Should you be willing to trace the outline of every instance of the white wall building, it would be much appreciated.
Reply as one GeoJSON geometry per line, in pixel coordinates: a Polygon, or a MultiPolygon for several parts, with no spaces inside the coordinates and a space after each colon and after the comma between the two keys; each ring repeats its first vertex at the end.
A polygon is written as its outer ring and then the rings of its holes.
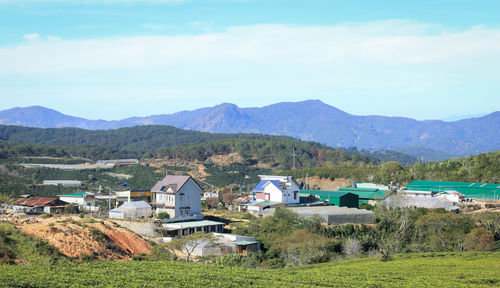
{"type": "Polygon", "coordinates": [[[253,190],[255,194],[257,201],[264,201],[281,202],[287,204],[293,204],[300,203],[300,199],[299,192],[300,191],[299,184],[294,180],[292,176],[281,176],[261,175],[258,176],[262,179],[253,190]]]}
{"type": "Polygon", "coordinates": [[[97,202],[98,201],[95,197],[95,194],[87,192],[82,192],[84,193],[76,193],[70,194],[58,195],[59,199],[65,202],[74,204],[78,206],[79,206],[80,210],[87,211],[98,211],[99,209],[97,202]]]}
{"type": "Polygon", "coordinates": [[[431,191],[427,191],[411,190],[400,190],[400,192],[399,193],[404,196],[415,197],[425,197],[432,198],[435,193],[431,191]]]}
{"type": "Polygon", "coordinates": [[[163,212],[167,212],[171,218],[195,216],[201,216],[201,196],[202,188],[189,176],[167,175],[151,189],[153,200],[153,204],[156,208],[156,213],[163,212]]]}
{"type": "Polygon", "coordinates": [[[150,218],[152,214],[152,210],[150,205],[144,201],[139,201],[135,202],[127,202],[117,208],[113,209],[109,211],[109,218],[122,219],[133,219],[146,218],[150,218]]]}
{"type": "Polygon", "coordinates": [[[57,185],[73,187],[77,187],[81,186],[81,181],[75,180],[44,180],[43,183],[45,185],[53,185],[57,186],[57,185]]]}
{"type": "Polygon", "coordinates": [[[446,199],[455,203],[458,203],[464,201],[466,197],[464,194],[458,192],[453,190],[448,190],[450,191],[446,191],[436,194],[435,197],[442,198],[446,199]]]}

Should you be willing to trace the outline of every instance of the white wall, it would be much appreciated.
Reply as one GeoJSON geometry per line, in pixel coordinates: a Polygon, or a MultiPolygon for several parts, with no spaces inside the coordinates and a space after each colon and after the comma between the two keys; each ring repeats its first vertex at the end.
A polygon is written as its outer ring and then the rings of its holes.
{"type": "Polygon", "coordinates": [[[176,196],[175,203],[175,211],[176,217],[183,216],[189,216],[197,214],[201,214],[201,190],[199,186],[191,179],[189,179],[175,195],[176,196]],[[190,207],[189,214],[187,215],[181,215],[180,207],[190,207]],[[184,194],[182,198],[181,200],[181,194],[184,194]]]}

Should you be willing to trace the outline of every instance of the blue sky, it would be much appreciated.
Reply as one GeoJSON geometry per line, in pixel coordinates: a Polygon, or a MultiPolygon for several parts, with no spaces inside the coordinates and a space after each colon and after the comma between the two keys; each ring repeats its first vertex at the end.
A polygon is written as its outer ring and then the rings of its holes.
{"type": "Polygon", "coordinates": [[[500,20],[500,1],[333,1],[185,0],[72,0],[0,0],[0,109],[22,106],[41,105],[69,114],[95,119],[112,119],[168,113],[231,102],[243,107],[262,106],[278,102],[317,99],[353,114],[363,115],[372,114],[412,117],[418,119],[443,119],[458,115],[478,115],[500,110],[500,20]]]}

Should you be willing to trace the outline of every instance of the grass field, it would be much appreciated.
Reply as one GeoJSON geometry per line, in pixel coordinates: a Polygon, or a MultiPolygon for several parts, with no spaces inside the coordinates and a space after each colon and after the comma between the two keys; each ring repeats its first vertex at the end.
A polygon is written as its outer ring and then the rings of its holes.
{"type": "Polygon", "coordinates": [[[6,265],[0,266],[0,286],[7,287],[148,287],[312,287],[500,287],[500,253],[442,253],[397,255],[392,261],[383,262],[374,258],[367,258],[290,268],[271,270],[261,270],[225,267],[216,265],[175,262],[100,262],[77,264],[48,266],[34,266],[6,265]]]}

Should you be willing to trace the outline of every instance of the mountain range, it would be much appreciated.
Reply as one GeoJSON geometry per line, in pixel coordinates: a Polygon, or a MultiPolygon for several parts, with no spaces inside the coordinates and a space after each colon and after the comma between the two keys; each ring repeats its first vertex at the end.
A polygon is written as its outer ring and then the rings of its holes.
{"type": "Polygon", "coordinates": [[[388,149],[415,151],[435,150],[458,156],[483,153],[500,149],[500,138],[497,134],[500,129],[500,111],[481,117],[449,122],[438,120],[430,120],[418,121],[414,119],[402,117],[392,117],[372,115],[368,116],[359,116],[350,114],[317,100],[309,100],[300,102],[284,102],[258,108],[242,108],[230,103],[225,103],[212,107],[208,107],[190,111],[183,111],[172,114],[155,115],[143,117],[135,117],[112,121],[87,119],[63,114],[57,111],[39,106],[16,108],[0,111],[0,124],[45,128],[74,127],[93,130],[100,129],[114,129],[142,125],[170,125],[178,128],[216,133],[257,133],[290,136],[304,140],[320,142],[333,147],[356,147],[369,150],[388,149]]]}

